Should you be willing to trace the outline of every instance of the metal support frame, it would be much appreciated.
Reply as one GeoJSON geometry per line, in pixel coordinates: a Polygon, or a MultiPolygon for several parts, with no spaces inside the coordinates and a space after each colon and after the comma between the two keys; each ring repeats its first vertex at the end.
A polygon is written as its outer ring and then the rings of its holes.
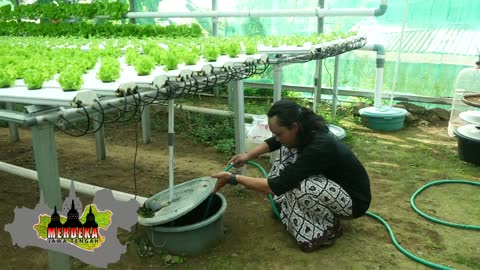
{"type": "MultiPolygon", "coordinates": [[[[275,102],[279,100],[281,100],[282,84],[282,78],[283,66],[280,64],[275,64],[274,67],[274,71],[273,92],[273,102],[275,102]]],[[[273,152],[270,155],[270,163],[273,164],[277,155],[278,155],[278,150],[273,152]]]]}
{"type": "Polygon", "coordinates": [[[144,144],[148,144],[151,143],[151,120],[150,111],[151,105],[145,105],[142,110],[141,120],[142,122],[142,134],[143,142],[144,144]]]}
{"type": "MultiPolygon", "coordinates": [[[[39,184],[39,188],[45,201],[49,208],[53,209],[54,207],[61,208],[62,204],[62,195],[60,185],[58,166],[54,133],[54,127],[51,125],[40,125],[32,127],[32,138],[34,153],[36,167],[38,174],[39,184]]],[[[58,270],[70,269],[69,256],[53,251],[48,251],[48,258],[50,269],[60,269],[58,270]]]]}
{"type": "Polygon", "coordinates": [[[283,68],[281,64],[276,64],[272,67],[274,67],[274,79],[273,84],[274,82],[273,89],[273,102],[275,102],[281,99],[282,85],[282,74],[283,68]]]}
{"type": "Polygon", "coordinates": [[[231,110],[233,110],[234,102],[234,97],[233,97],[235,85],[234,87],[234,81],[230,81],[227,85],[227,100],[228,108],[231,110]]]}
{"type": "MultiPolygon", "coordinates": [[[[218,17],[212,17],[212,34],[213,36],[217,36],[218,34],[218,17]]],[[[212,0],[212,11],[216,11],[217,9],[217,0],[212,0]]]]}
{"type": "Polygon", "coordinates": [[[333,89],[332,106],[331,111],[332,109],[332,119],[335,119],[336,117],[337,110],[338,92],[338,85],[339,61],[339,55],[336,55],[334,59],[334,66],[333,85],[333,89]]]}
{"type": "MultiPolygon", "coordinates": [[[[218,17],[212,17],[212,35],[214,36],[218,36],[218,17]]],[[[213,88],[214,95],[215,97],[219,97],[220,95],[220,89],[216,84],[213,88]]],[[[217,5],[217,0],[212,0],[212,11],[216,11],[218,6],[217,5]]]]}
{"type": "MultiPolygon", "coordinates": [[[[235,150],[237,154],[246,152],[245,139],[245,132],[244,109],[244,87],[243,80],[235,80],[232,82],[233,94],[232,92],[233,100],[234,121],[235,131],[235,150]]],[[[240,170],[240,174],[246,174],[245,165],[240,170]]]]}
{"type": "MultiPolygon", "coordinates": [[[[323,61],[323,59],[316,60],[314,80],[313,104],[313,111],[316,112],[317,110],[317,103],[321,102],[322,82],[322,65],[323,61]]],[[[324,31],[324,19],[322,18],[318,18],[317,21],[317,33],[321,35],[324,31]]],[[[319,8],[324,8],[324,0],[319,0],[318,3],[319,8]]]]}
{"type": "Polygon", "coordinates": [[[244,89],[243,80],[233,80],[233,95],[234,101],[233,105],[234,114],[235,136],[235,142],[236,140],[235,148],[237,154],[245,152],[245,132],[244,109],[244,89]]]}
{"type": "Polygon", "coordinates": [[[99,128],[100,122],[102,116],[98,114],[93,116],[95,121],[94,122],[94,128],[95,130],[99,129],[98,130],[95,134],[96,144],[96,150],[97,160],[106,160],[106,151],[104,135],[104,126],[103,126],[99,128]]]}
{"type": "MultiPolygon", "coordinates": [[[[9,134],[10,142],[18,142],[19,140],[18,124],[11,122],[8,123],[9,127],[9,134]]],[[[6,105],[6,110],[16,111],[16,104],[12,102],[7,102],[6,105]]]]}
{"type": "Polygon", "coordinates": [[[175,170],[174,161],[174,146],[175,142],[174,125],[174,100],[172,99],[168,101],[168,137],[169,159],[169,200],[171,203],[174,199],[174,168],[175,170]]]}

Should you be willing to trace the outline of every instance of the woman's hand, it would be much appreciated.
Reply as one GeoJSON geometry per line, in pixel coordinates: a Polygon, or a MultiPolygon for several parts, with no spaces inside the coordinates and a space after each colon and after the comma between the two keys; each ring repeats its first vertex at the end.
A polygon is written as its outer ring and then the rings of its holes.
{"type": "Polygon", "coordinates": [[[218,172],[220,173],[213,174],[211,177],[217,178],[217,181],[214,190],[215,193],[228,183],[229,178],[231,174],[232,173],[226,172],[218,172]]]}
{"type": "Polygon", "coordinates": [[[229,160],[229,164],[233,164],[235,168],[238,168],[244,166],[245,164],[249,159],[248,154],[246,153],[242,153],[234,156],[229,160]]]}

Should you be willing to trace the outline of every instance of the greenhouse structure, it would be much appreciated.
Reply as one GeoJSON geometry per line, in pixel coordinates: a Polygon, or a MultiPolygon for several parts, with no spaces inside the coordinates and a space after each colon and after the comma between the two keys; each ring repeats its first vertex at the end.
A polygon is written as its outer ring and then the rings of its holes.
{"type": "Polygon", "coordinates": [[[480,33],[478,0],[268,0],[264,1],[136,0],[63,1],[39,0],[0,0],[0,150],[1,208],[0,260],[7,269],[480,269],[480,33]]]}

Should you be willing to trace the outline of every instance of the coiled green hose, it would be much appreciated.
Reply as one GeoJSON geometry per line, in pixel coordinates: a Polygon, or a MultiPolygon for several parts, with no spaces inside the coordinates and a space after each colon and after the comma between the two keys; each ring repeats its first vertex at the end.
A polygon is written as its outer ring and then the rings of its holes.
{"type": "MultiPolygon", "coordinates": [[[[480,182],[464,180],[437,180],[439,181],[434,181],[427,184],[418,189],[411,197],[410,201],[412,209],[420,215],[430,221],[441,224],[457,228],[475,230],[480,230],[480,225],[470,225],[454,223],[441,220],[427,215],[416,207],[415,202],[416,197],[423,191],[429,187],[436,185],[450,183],[470,184],[471,185],[480,186],[480,182]]],[[[432,268],[443,270],[452,269],[452,268],[430,262],[414,255],[402,247],[395,238],[393,231],[385,220],[381,217],[369,211],[365,213],[366,215],[378,221],[386,228],[395,247],[401,252],[409,258],[417,262],[432,268]]],[[[273,195],[268,194],[269,201],[272,208],[273,213],[276,218],[280,219],[280,214],[273,200],[273,195]]],[[[246,163],[259,169],[266,178],[268,175],[266,171],[256,162],[249,161],[246,163]]],[[[230,165],[226,167],[225,171],[230,170],[234,165],[230,165]]]]}

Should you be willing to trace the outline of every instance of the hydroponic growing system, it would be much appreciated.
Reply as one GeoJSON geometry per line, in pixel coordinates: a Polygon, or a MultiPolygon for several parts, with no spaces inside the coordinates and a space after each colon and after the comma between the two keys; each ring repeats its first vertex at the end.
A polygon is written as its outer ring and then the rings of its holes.
{"type": "MultiPolygon", "coordinates": [[[[78,17],[93,20],[129,18],[188,17],[282,17],[311,16],[321,18],[328,16],[381,16],[386,10],[386,0],[381,0],[377,9],[328,9],[223,11],[193,12],[128,12],[128,6],[120,4],[105,5],[101,4],[81,5],[84,9],[70,10],[71,5],[51,6],[45,4],[40,10],[32,6],[23,6],[17,10],[11,11],[9,6],[1,8],[0,35],[11,35],[0,40],[0,50],[2,71],[0,75],[0,102],[6,102],[6,109],[0,109],[0,120],[9,121],[11,141],[18,140],[17,125],[32,128],[32,139],[39,185],[47,204],[51,207],[61,204],[61,188],[55,144],[55,129],[61,130],[73,136],[95,133],[98,159],[105,159],[105,154],[103,125],[112,122],[129,120],[141,112],[144,142],[150,138],[150,105],[168,102],[169,164],[169,176],[170,198],[173,199],[174,173],[174,99],[209,90],[216,86],[228,84],[233,88],[236,152],[243,152],[245,148],[243,80],[265,71],[269,66],[274,65],[274,100],[280,99],[282,66],[294,63],[303,63],[337,56],[346,52],[364,47],[367,42],[366,38],[352,33],[330,35],[322,34],[305,37],[272,37],[258,38],[236,37],[228,38],[204,37],[198,25],[159,27],[150,26],[89,24],[79,21],[78,17]],[[20,19],[48,19],[51,23],[19,23],[20,19]],[[15,111],[16,104],[26,104],[24,112],[15,111]],[[62,20],[69,23],[55,23],[62,20]]],[[[67,260],[62,260],[66,255],[50,253],[59,258],[53,268],[68,269],[67,260]]],[[[78,182],[82,188],[75,187],[78,191],[91,192],[99,189],[78,182]]],[[[22,173],[3,162],[1,168],[12,173],[22,173]]],[[[129,195],[121,192],[113,192],[117,198],[130,199],[129,195]]],[[[146,198],[136,197],[142,203],[146,198]]],[[[68,182],[61,182],[68,188],[68,182]]]]}

